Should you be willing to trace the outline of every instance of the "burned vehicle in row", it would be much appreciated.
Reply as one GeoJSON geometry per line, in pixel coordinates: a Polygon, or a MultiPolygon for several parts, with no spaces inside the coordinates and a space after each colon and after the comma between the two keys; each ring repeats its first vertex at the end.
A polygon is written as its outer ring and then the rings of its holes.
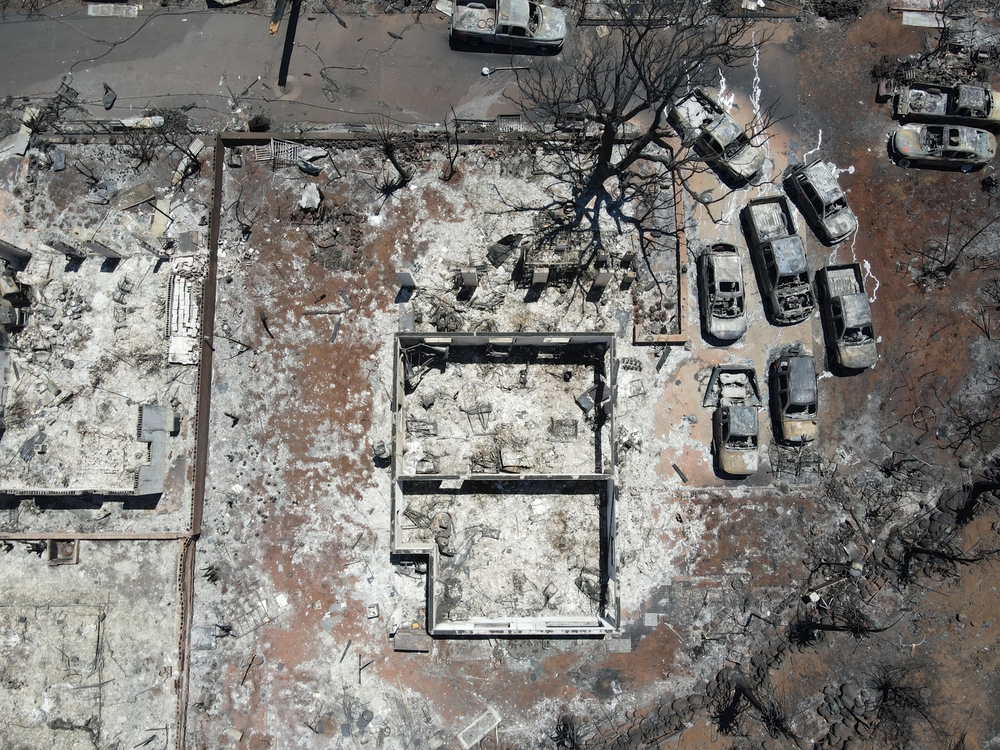
{"type": "Polygon", "coordinates": [[[454,0],[449,34],[453,44],[456,42],[474,47],[484,43],[497,46],[531,50],[543,54],[556,53],[561,50],[566,32],[566,18],[562,10],[527,0],[454,0]]]}
{"type": "Polygon", "coordinates": [[[893,98],[893,113],[897,118],[925,121],[943,121],[980,127],[1000,127],[1000,93],[981,85],[965,84],[953,87],[912,84],[898,89],[893,98]]]}
{"type": "Polygon", "coordinates": [[[677,132],[685,146],[693,146],[702,158],[713,168],[721,171],[733,180],[743,183],[748,182],[758,175],[764,163],[764,155],[760,148],[753,145],[743,128],[731,117],[719,103],[701,88],[696,88],[674,103],[668,111],[668,121],[677,132]]]}
{"type": "Polygon", "coordinates": [[[837,364],[846,369],[862,369],[874,366],[878,358],[870,305],[864,286],[862,270],[858,263],[823,267],[817,272],[816,279],[820,308],[829,347],[837,364]]]}
{"type": "Polygon", "coordinates": [[[779,356],[772,365],[769,390],[777,436],[782,443],[801,444],[816,440],[818,433],[818,388],[813,356],[793,353],[779,356]]]}
{"type": "Polygon", "coordinates": [[[994,158],[996,151],[996,137],[985,130],[964,126],[914,123],[902,126],[892,136],[891,142],[897,165],[906,169],[915,163],[933,167],[958,168],[965,172],[970,172],[985,165],[994,158]]]}
{"type": "Polygon", "coordinates": [[[739,253],[735,246],[725,243],[716,243],[698,257],[698,284],[704,334],[722,341],[732,341],[738,339],[746,332],[747,326],[745,312],[745,292],[742,265],[739,253]]]}
{"type": "Polygon", "coordinates": [[[750,476],[759,469],[759,435],[758,412],[760,404],[760,393],[753,364],[746,366],[715,366],[708,383],[702,406],[716,406],[713,416],[713,449],[716,459],[718,472],[724,476],[750,476]]]}
{"type": "Polygon", "coordinates": [[[799,164],[791,169],[785,181],[785,188],[807,220],[812,226],[817,236],[826,244],[831,245],[841,242],[855,232],[859,226],[857,220],[847,203],[846,196],[839,184],[833,170],[828,163],[817,161],[809,165],[799,164]]]}
{"type": "Polygon", "coordinates": [[[743,211],[743,220],[752,259],[756,268],[761,295],[774,322],[779,325],[791,325],[807,319],[815,309],[815,301],[809,277],[809,270],[802,241],[797,234],[788,201],[784,195],[752,200],[743,211]]]}

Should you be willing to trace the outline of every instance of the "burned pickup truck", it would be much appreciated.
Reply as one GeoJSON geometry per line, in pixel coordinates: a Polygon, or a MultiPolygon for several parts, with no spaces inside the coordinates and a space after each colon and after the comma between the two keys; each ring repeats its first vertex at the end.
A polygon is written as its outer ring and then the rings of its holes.
{"type": "Polygon", "coordinates": [[[745,296],[743,274],[739,253],[735,246],[725,243],[715,243],[698,257],[698,283],[704,331],[706,335],[724,341],[738,340],[746,331],[745,296]]]}
{"type": "Polygon", "coordinates": [[[865,292],[861,268],[858,263],[824,267],[817,274],[817,287],[820,300],[820,306],[829,346],[838,364],[846,369],[864,369],[874,365],[878,357],[874,335],[871,311],[868,298],[865,292]]]}
{"type": "Polygon", "coordinates": [[[774,411],[774,417],[777,428],[776,435],[781,442],[801,445],[816,439],[818,432],[817,413],[818,409],[817,382],[813,357],[800,351],[780,355],[773,364],[771,371],[770,395],[774,411]]]}
{"type": "Polygon", "coordinates": [[[912,85],[900,88],[896,93],[893,100],[893,114],[898,118],[931,121],[943,121],[980,126],[1000,126],[1000,94],[987,87],[975,85],[960,85],[956,87],[947,87],[912,85]]]}
{"type": "Polygon", "coordinates": [[[761,294],[774,322],[779,325],[789,325],[801,322],[810,316],[816,307],[809,277],[809,271],[802,240],[797,234],[787,198],[781,195],[751,200],[743,212],[743,221],[751,256],[756,268],[761,294]]]}
{"type": "Polygon", "coordinates": [[[450,35],[453,42],[463,43],[474,47],[483,44],[532,50],[542,54],[557,53],[562,47],[566,31],[566,21],[564,11],[527,0],[455,0],[452,12],[450,35]]]}

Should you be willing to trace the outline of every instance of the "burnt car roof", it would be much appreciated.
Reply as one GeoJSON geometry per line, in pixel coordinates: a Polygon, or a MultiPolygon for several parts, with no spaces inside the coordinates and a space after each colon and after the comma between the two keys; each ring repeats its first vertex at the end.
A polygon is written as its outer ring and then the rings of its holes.
{"type": "Polygon", "coordinates": [[[985,88],[980,86],[960,85],[957,89],[957,94],[956,103],[958,108],[971,110],[986,111],[988,107],[989,94],[985,88]]]}
{"type": "Polygon", "coordinates": [[[727,407],[729,411],[730,431],[730,435],[745,437],[746,436],[756,436],[758,432],[758,411],[756,407],[735,405],[727,407]]]}
{"type": "Polygon", "coordinates": [[[980,153],[980,146],[981,134],[985,132],[975,128],[947,124],[945,125],[926,125],[921,127],[921,144],[926,147],[928,153],[934,153],[945,150],[960,150],[975,153],[980,153]],[[928,142],[932,134],[941,132],[941,142],[932,144],[928,142]]]}
{"type": "Polygon", "coordinates": [[[713,249],[709,256],[714,266],[716,274],[716,280],[738,282],[742,280],[742,275],[741,262],[738,254],[734,248],[730,251],[720,251],[713,249]]]}
{"type": "Polygon", "coordinates": [[[816,377],[813,358],[808,356],[794,356],[788,358],[788,370],[789,398],[791,403],[799,405],[811,404],[816,402],[816,377]]]}
{"type": "Polygon", "coordinates": [[[772,240],[771,244],[779,276],[794,275],[808,272],[808,267],[803,246],[801,240],[797,235],[772,240]]]}
{"type": "Polygon", "coordinates": [[[866,294],[862,293],[856,293],[841,297],[845,327],[852,328],[860,327],[872,324],[870,305],[866,294]]]}
{"type": "Polygon", "coordinates": [[[807,177],[822,203],[829,205],[845,195],[829,165],[822,161],[816,161],[809,165],[798,169],[799,173],[807,177]]]}
{"type": "Polygon", "coordinates": [[[728,114],[722,114],[712,125],[705,129],[712,133],[721,144],[728,145],[744,134],[743,128],[728,114]]]}

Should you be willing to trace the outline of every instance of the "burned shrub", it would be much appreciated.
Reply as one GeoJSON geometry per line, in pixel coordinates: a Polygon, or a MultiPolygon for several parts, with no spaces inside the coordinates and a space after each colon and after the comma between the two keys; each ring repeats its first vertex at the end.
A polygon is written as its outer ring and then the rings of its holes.
{"type": "Polygon", "coordinates": [[[851,18],[856,18],[862,15],[866,7],[867,3],[863,0],[818,0],[815,6],[816,13],[827,20],[839,20],[851,18]]]}
{"type": "Polygon", "coordinates": [[[882,747],[895,748],[910,747],[915,739],[921,736],[921,727],[937,731],[937,722],[933,714],[930,700],[931,694],[923,667],[914,661],[903,664],[878,664],[868,674],[869,681],[868,692],[872,696],[875,719],[872,727],[874,736],[882,742],[882,747]]]}

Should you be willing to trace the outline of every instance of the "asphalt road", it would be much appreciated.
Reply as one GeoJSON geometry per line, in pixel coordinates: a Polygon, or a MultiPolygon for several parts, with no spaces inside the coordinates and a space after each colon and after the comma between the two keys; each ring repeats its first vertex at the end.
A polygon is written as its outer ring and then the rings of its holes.
{"type": "Polygon", "coordinates": [[[487,52],[464,52],[449,49],[447,21],[440,13],[426,13],[418,21],[408,14],[370,18],[344,15],[345,29],[331,15],[301,16],[290,68],[290,90],[283,96],[276,83],[285,27],[275,36],[268,35],[268,16],[215,11],[141,11],[136,19],[87,17],[86,6],[51,6],[43,17],[6,16],[0,24],[0,97],[51,94],[65,77],[95,116],[107,117],[100,104],[106,82],[119,96],[110,116],[125,117],[152,106],[175,107],[196,104],[190,114],[203,117],[239,115],[266,109],[277,122],[366,122],[380,112],[402,122],[441,122],[454,107],[460,117],[489,118],[515,110],[503,93],[515,81],[511,72],[498,72],[486,77],[480,72],[484,66],[537,64],[539,58],[487,52]]]}
{"type": "MultiPolygon", "coordinates": [[[[257,112],[266,111],[275,122],[309,124],[370,122],[376,115],[386,115],[403,124],[444,122],[453,108],[459,117],[485,119],[517,111],[506,95],[516,95],[515,73],[503,70],[484,77],[481,69],[515,65],[539,65],[563,59],[485,51],[460,51],[449,48],[447,17],[439,12],[427,12],[418,18],[405,14],[373,17],[343,16],[346,29],[331,14],[303,15],[300,19],[286,92],[279,91],[276,80],[284,37],[284,24],[275,37],[268,34],[268,15],[214,10],[177,11],[156,8],[133,19],[87,17],[86,5],[60,3],[47,8],[39,19],[8,14],[0,24],[0,97],[52,94],[63,79],[80,93],[80,99],[95,117],[128,117],[151,107],[190,107],[190,116],[215,121],[217,127],[237,127],[257,112]],[[114,108],[106,114],[101,105],[105,82],[118,94],[114,108]]],[[[758,65],[726,72],[728,86],[741,92],[744,103],[758,81],[762,106],[778,101],[778,116],[788,118],[782,127],[788,140],[795,141],[796,87],[794,58],[785,47],[793,29],[783,26],[769,27],[774,42],[765,46],[758,65]]],[[[594,33],[594,29],[571,26],[566,49],[571,50],[581,35],[594,33]]]]}

